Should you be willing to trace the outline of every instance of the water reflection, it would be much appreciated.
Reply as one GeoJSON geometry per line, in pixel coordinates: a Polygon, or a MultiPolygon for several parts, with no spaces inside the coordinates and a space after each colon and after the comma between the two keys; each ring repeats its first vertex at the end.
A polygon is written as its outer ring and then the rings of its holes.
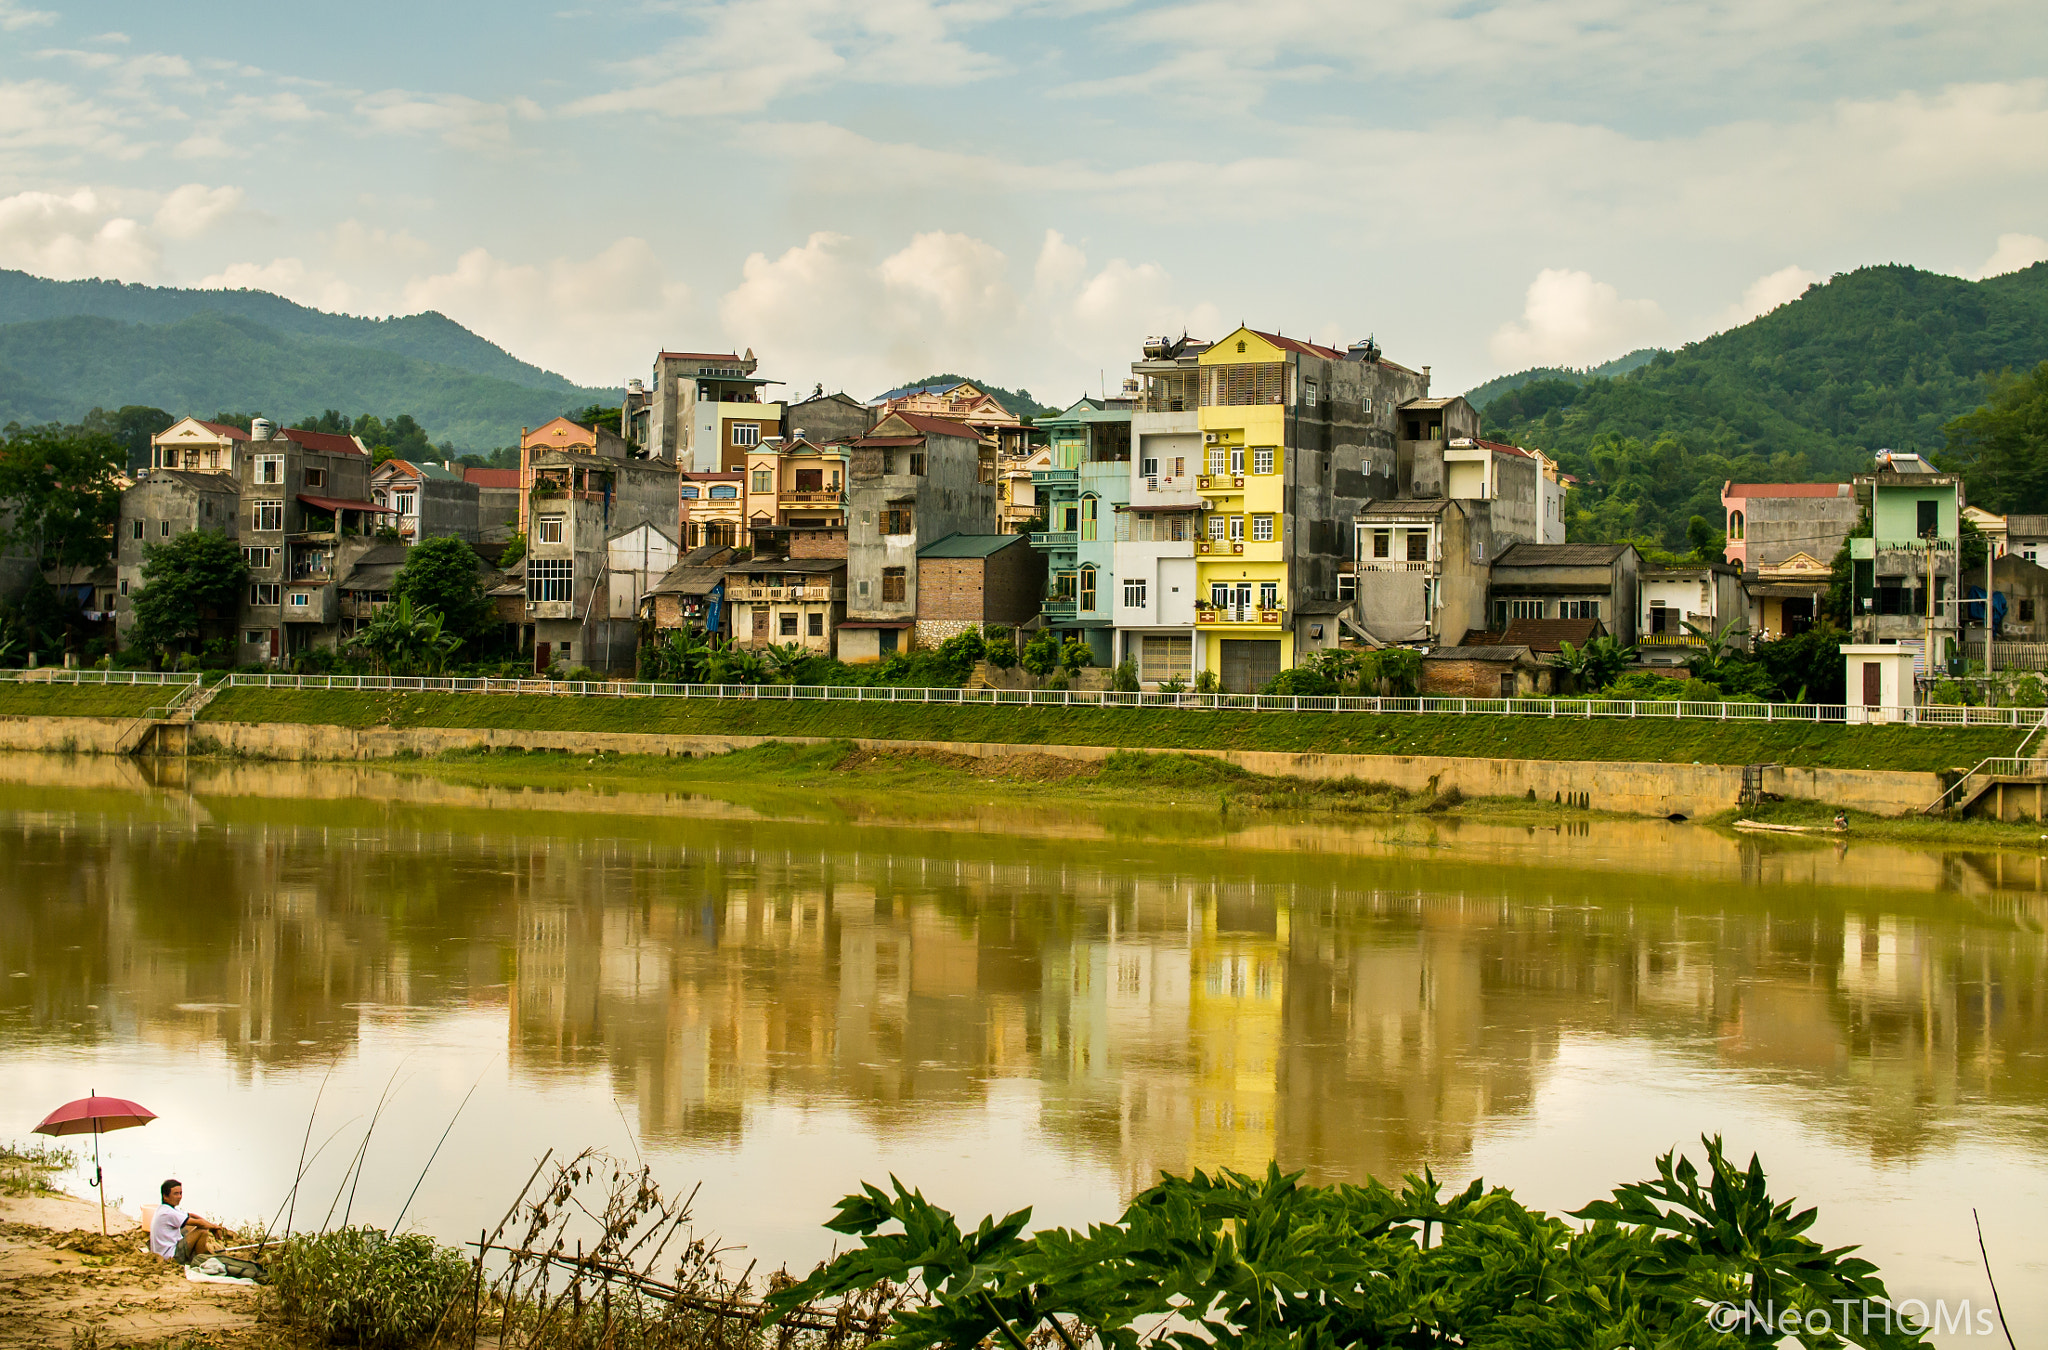
{"type": "MultiPolygon", "coordinates": [[[[1796,1121],[1853,1164],[1908,1164],[1969,1134],[2040,1162],[2048,1113],[2042,875],[2039,858],[1737,840],[1661,822],[1530,830],[1456,821],[1379,827],[1218,815],[863,801],[745,804],[655,795],[517,792],[347,769],[194,766],[173,784],[143,782],[126,762],[0,760],[0,1063],[122,1045],[222,1056],[243,1084],[335,1063],[371,1034],[399,1040],[454,1014],[501,1017],[512,1094],[600,1072],[647,1142],[739,1156],[763,1102],[832,1107],[880,1140],[912,1141],[951,1120],[971,1126],[1012,1083],[1036,1094],[1031,1130],[1131,1193],[1164,1168],[1297,1166],[1322,1179],[1391,1176],[1427,1164],[1453,1175],[1500,1128],[1545,1125],[1544,1093],[1566,1045],[1645,1047],[1719,1091],[1777,1092],[1796,1121]]],[[[1634,1156],[1569,1162],[1588,1185],[1635,1175],[1671,1135],[1648,1133],[1634,1156]]]]}

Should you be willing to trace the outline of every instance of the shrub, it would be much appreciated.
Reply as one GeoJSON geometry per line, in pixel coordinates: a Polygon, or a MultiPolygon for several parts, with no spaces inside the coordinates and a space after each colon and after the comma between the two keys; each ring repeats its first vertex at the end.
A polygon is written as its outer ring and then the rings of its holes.
{"type": "Polygon", "coordinates": [[[1128,658],[1111,669],[1111,689],[1117,692],[1137,692],[1140,688],[1137,664],[1134,659],[1128,658]]]}
{"type": "Polygon", "coordinates": [[[992,642],[987,646],[985,658],[992,667],[1005,670],[1013,668],[1018,664],[1018,656],[1014,647],[1008,640],[997,643],[992,642]]]}
{"type": "Polygon", "coordinates": [[[1077,639],[1069,639],[1060,647],[1059,662],[1069,673],[1094,665],[1094,660],[1092,649],[1087,642],[1077,639]]]}
{"type": "Polygon", "coordinates": [[[1055,667],[1061,664],[1061,643],[1058,635],[1050,630],[1043,630],[1034,636],[1026,646],[1022,656],[1022,663],[1025,669],[1035,675],[1043,677],[1049,675],[1055,667]]]}
{"type": "Polygon", "coordinates": [[[1065,669],[1061,668],[1056,670],[1046,681],[1046,689],[1063,691],[1070,688],[1071,681],[1065,669]]]}
{"type": "Polygon", "coordinates": [[[1220,678],[1214,669],[1205,669],[1197,673],[1194,685],[1195,692],[1201,694],[1215,694],[1221,692],[1220,683],[1220,678]]]}
{"type": "Polygon", "coordinates": [[[1328,696],[1339,692],[1336,683],[1320,670],[1309,667],[1294,667],[1280,672],[1262,688],[1261,693],[1280,696],[1328,696]]]}
{"type": "Polygon", "coordinates": [[[395,1350],[424,1341],[469,1285],[472,1269],[461,1253],[420,1234],[393,1236],[371,1227],[348,1227],[314,1237],[296,1237],[284,1248],[271,1269],[272,1286],[288,1320],[327,1341],[359,1345],[367,1350],[395,1350]]]}
{"type": "Polygon", "coordinates": [[[1176,675],[1158,683],[1157,692],[1176,695],[1187,692],[1189,686],[1186,678],[1176,675]]]}
{"type": "Polygon", "coordinates": [[[1714,684],[1704,679],[1680,679],[1669,675],[1639,670],[1624,674],[1600,693],[1600,697],[1620,700],[1721,702],[1722,691],[1714,684]]]}

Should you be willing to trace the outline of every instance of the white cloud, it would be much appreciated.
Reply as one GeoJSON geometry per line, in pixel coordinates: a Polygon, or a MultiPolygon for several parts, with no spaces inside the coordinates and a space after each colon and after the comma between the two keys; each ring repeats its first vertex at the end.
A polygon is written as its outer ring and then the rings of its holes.
{"type": "Polygon", "coordinates": [[[1710,332],[1722,332],[1745,324],[1800,297],[1808,287],[1826,280],[1817,273],[1796,265],[1789,265],[1752,282],[1746,289],[1741,298],[1710,321],[1710,332]]]}
{"type": "Polygon", "coordinates": [[[42,79],[17,82],[0,82],[0,151],[25,152],[65,152],[86,151],[118,158],[133,158],[141,151],[127,144],[119,128],[121,117],[111,109],[82,96],[68,86],[42,79]]]}
{"type": "Polygon", "coordinates": [[[0,31],[12,32],[54,23],[58,17],[55,13],[30,9],[20,5],[11,0],[0,0],[0,31]]]}
{"type": "Polygon", "coordinates": [[[355,103],[355,110],[371,128],[387,133],[435,135],[454,148],[474,151],[504,149],[512,143],[511,127],[515,115],[529,118],[539,116],[538,106],[523,98],[510,104],[490,103],[455,94],[423,96],[392,90],[366,96],[355,103]]]}
{"type": "Polygon", "coordinates": [[[146,279],[153,275],[160,255],[155,243],[135,219],[115,213],[107,196],[86,187],[67,194],[31,191],[0,199],[0,265],[58,279],[101,278],[146,279]]]}
{"type": "Polygon", "coordinates": [[[206,232],[235,211],[245,199],[242,189],[230,186],[212,187],[195,183],[183,185],[169,193],[158,206],[152,221],[153,228],[165,237],[182,240],[194,238],[206,232]]]}
{"type": "Polygon", "coordinates": [[[331,311],[348,311],[359,295],[353,286],[330,272],[310,268],[298,257],[281,257],[266,263],[236,263],[202,279],[196,284],[203,289],[244,289],[268,291],[308,306],[331,311]]]}
{"type": "Polygon", "coordinates": [[[1081,249],[1049,230],[1020,291],[1007,255],[981,239],[953,232],[916,233],[902,248],[878,260],[868,241],[820,231],[773,258],[757,252],[743,264],[741,283],[720,299],[719,318],[730,343],[753,348],[799,385],[817,381],[865,395],[938,369],[964,370],[1023,384],[1051,403],[1082,392],[1064,385],[1085,371],[1109,370],[1117,384],[1144,334],[1220,330],[1214,308],[1178,303],[1170,277],[1155,264],[1115,259],[1093,270],[1081,249]]]}
{"type": "Polygon", "coordinates": [[[888,85],[904,81],[925,88],[970,83],[1001,70],[1000,61],[957,40],[951,32],[999,17],[1012,6],[992,2],[964,3],[959,0],[723,0],[687,8],[700,30],[622,66],[625,87],[579,100],[568,106],[571,114],[641,111],[677,116],[725,115],[758,111],[784,96],[846,82],[888,85]]]}
{"type": "Polygon", "coordinates": [[[506,262],[480,246],[463,254],[449,272],[414,278],[401,289],[405,309],[439,311],[524,358],[588,384],[613,385],[645,367],[650,353],[688,331],[690,288],[667,279],[662,260],[644,239],[628,236],[586,259],[558,258],[541,265],[506,262]]]}
{"type": "Polygon", "coordinates": [[[2048,241],[2039,236],[2019,233],[2006,233],[2000,235],[1993,253],[1977,273],[1979,279],[2000,275],[2026,268],[2048,259],[2048,241]]]}
{"type": "Polygon", "coordinates": [[[1503,370],[1517,370],[1537,366],[1581,366],[1596,364],[1657,340],[1667,331],[1667,323],[1659,305],[1648,299],[1623,299],[1615,288],[1583,271],[1544,268],[1528,288],[1522,320],[1503,325],[1489,342],[1489,353],[1503,370]]]}

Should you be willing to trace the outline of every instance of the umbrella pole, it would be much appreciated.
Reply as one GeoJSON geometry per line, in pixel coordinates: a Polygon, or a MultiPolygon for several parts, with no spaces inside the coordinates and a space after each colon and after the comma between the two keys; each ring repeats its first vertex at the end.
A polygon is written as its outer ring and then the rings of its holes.
{"type": "Polygon", "coordinates": [[[99,1131],[97,1118],[94,1123],[95,1165],[95,1184],[99,1194],[103,1236],[107,1235],[103,1176],[100,1165],[99,1148],[99,1131]]]}

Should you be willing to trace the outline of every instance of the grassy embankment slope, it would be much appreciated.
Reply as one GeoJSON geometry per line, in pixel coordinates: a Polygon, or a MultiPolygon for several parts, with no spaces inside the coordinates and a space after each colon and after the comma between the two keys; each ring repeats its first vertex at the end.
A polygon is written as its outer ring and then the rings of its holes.
{"type": "Polygon", "coordinates": [[[0,682],[0,716],[75,716],[132,717],[165,706],[178,696],[176,686],[138,685],[76,685],[0,682]]]}
{"type": "Polygon", "coordinates": [[[365,729],[373,726],[844,738],[1377,755],[1736,764],[1766,762],[1805,767],[1932,771],[1972,765],[1986,756],[2012,753],[2022,733],[2004,729],[1819,726],[1810,724],[1420,715],[1234,713],[1165,709],[1003,708],[910,704],[374,693],[237,689],[222,692],[202,713],[202,721],[312,723],[365,729]]]}

